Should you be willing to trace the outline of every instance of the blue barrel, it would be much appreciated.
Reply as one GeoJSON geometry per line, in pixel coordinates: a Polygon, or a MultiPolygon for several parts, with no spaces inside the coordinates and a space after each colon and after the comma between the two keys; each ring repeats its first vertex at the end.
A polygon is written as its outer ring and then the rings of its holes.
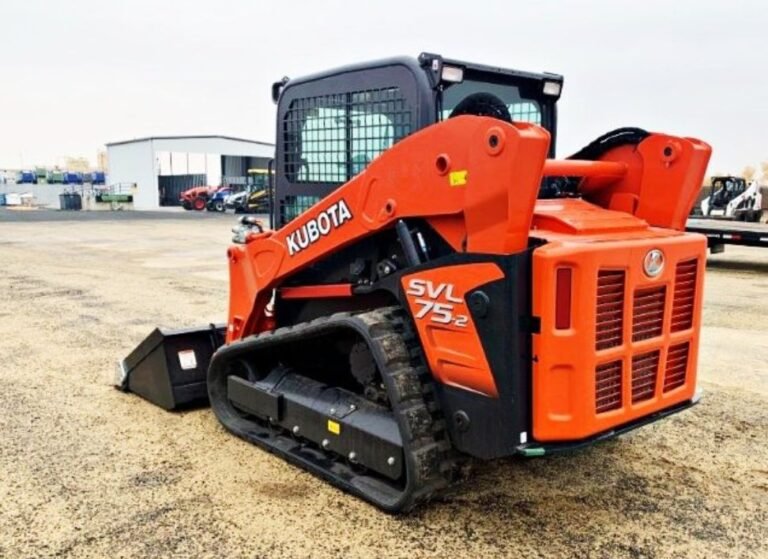
{"type": "Polygon", "coordinates": [[[6,204],[6,196],[4,193],[0,193],[0,206],[5,206],[6,204]]]}

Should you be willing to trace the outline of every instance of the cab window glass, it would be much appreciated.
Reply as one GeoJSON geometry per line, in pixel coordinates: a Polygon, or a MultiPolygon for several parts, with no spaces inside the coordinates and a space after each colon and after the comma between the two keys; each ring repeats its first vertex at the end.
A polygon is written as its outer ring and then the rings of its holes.
{"type": "Polygon", "coordinates": [[[510,84],[506,84],[466,79],[462,82],[450,85],[443,93],[442,100],[441,120],[448,118],[453,110],[460,102],[471,94],[483,92],[491,94],[497,97],[507,106],[513,121],[534,123],[535,124],[542,125],[542,108],[538,99],[527,97],[520,87],[510,84]]]}
{"type": "Polygon", "coordinates": [[[284,120],[284,132],[285,174],[291,183],[324,183],[339,184],[345,182],[366,168],[369,163],[384,151],[411,132],[411,111],[397,87],[369,90],[292,100],[284,120]]]}

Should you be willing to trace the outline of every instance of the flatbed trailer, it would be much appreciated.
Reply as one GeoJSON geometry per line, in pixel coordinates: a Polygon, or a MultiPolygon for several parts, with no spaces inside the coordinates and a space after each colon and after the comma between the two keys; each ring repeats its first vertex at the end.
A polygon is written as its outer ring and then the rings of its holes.
{"type": "Polygon", "coordinates": [[[745,222],[741,222],[719,219],[694,219],[687,220],[686,231],[703,234],[707,237],[709,250],[714,253],[722,252],[726,244],[761,247],[768,247],[768,224],[745,222]]]}

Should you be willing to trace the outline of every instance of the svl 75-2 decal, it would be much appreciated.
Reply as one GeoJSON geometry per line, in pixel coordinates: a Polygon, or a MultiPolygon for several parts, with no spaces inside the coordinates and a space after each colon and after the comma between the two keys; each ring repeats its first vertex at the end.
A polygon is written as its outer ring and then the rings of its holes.
{"type": "Polygon", "coordinates": [[[432,321],[441,324],[451,324],[461,327],[466,327],[469,317],[463,313],[465,306],[464,300],[454,295],[455,287],[452,283],[440,283],[436,284],[431,281],[417,278],[411,278],[408,283],[406,293],[414,297],[414,302],[420,307],[414,316],[417,320],[427,318],[432,321]],[[462,314],[456,312],[457,306],[462,314]]]}

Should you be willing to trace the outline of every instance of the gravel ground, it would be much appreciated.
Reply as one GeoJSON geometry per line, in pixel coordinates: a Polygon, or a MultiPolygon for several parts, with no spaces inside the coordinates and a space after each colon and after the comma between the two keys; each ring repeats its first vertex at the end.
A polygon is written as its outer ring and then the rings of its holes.
{"type": "Polygon", "coordinates": [[[226,316],[227,292],[225,251],[234,219],[191,219],[187,217],[49,220],[42,212],[0,213],[0,557],[427,557],[768,557],[768,250],[735,248],[710,258],[699,378],[706,398],[694,409],[610,442],[568,456],[507,460],[480,465],[472,479],[454,496],[400,518],[388,516],[224,432],[208,409],[169,414],[108,386],[116,358],[123,356],[156,325],[187,326],[221,320],[226,316]]]}

